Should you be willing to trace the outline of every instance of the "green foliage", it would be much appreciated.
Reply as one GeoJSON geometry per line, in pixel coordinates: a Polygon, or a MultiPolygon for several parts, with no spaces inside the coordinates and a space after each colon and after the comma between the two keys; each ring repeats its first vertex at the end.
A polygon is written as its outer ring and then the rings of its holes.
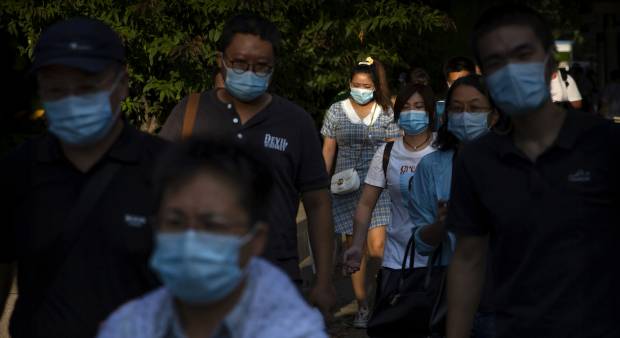
{"type": "Polygon", "coordinates": [[[412,57],[429,52],[428,45],[422,38],[425,33],[436,30],[452,30],[454,24],[445,13],[417,2],[412,3],[393,0],[277,0],[263,1],[241,0],[150,0],[133,1],[89,0],[26,1],[21,0],[5,0],[0,3],[0,27],[19,39],[19,54],[31,59],[34,46],[42,30],[55,21],[76,16],[87,16],[97,18],[108,24],[118,32],[128,49],[128,67],[130,74],[130,95],[123,105],[123,110],[132,121],[146,130],[154,131],[180,99],[191,92],[210,88],[216,63],[217,42],[227,19],[240,11],[256,12],[270,19],[278,26],[284,39],[282,53],[278,59],[273,86],[273,91],[298,103],[312,113],[322,112],[327,108],[336,94],[346,88],[350,69],[358,61],[370,55],[393,67],[405,68],[412,57]]]}

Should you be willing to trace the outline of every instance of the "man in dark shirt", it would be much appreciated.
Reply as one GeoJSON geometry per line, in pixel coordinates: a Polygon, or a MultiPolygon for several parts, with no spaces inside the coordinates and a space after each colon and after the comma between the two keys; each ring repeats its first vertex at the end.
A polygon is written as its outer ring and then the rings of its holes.
{"type": "Polygon", "coordinates": [[[233,18],[225,25],[219,47],[218,60],[225,87],[199,94],[197,107],[192,111],[191,101],[196,102],[196,96],[186,98],[177,105],[166,121],[160,134],[164,138],[177,141],[188,135],[187,130],[196,135],[203,134],[212,137],[222,137],[262,150],[273,166],[275,185],[271,197],[270,224],[270,233],[265,256],[289,274],[293,281],[300,282],[299,262],[297,248],[296,215],[301,195],[308,218],[309,234],[317,268],[317,282],[309,297],[326,315],[335,300],[335,294],[331,280],[332,271],[333,229],[329,191],[329,179],[323,163],[319,138],[312,119],[302,108],[279,96],[267,92],[273,73],[280,37],[277,28],[265,19],[252,15],[240,15],[233,18]]]}
{"type": "Polygon", "coordinates": [[[99,21],[83,18],[77,18],[51,25],[41,36],[35,49],[33,71],[36,76],[49,127],[49,133],[23,144],[0,161],[0,212],[2,219],[0,226],[0,286],[0,310],[4,305],[12,277],[6,265],[17,263],[19,294],[10,324],[12,338],[63,337],[92,337],[96,335],[98,325],[114,310],[125,302],[150,290],[159,283],[147,267],[152,245],[152,231],[146,220],[154,211],[150,195],[150,171],[156,155],[165,147],[166,141],[137,131],[121,117],[120,104],[129,91],[123,44],[114,31],[99,21]]]}
{"type": "Polygon", "coordinates": [[[530,9],[512,4],[491,9],[481,16],[474,29],[472,44],[495,103],[510,119],[512,127],[504,134],[491,133],[465,147],[456,161],[447,223],[458,236],[455,253],[448,274],[448,338],[469,338],[472,319],[478,303],[485,270],[487,247],[491,251],[496,311],[496,337],[563,337],[620,337],[619,313],[620,305],[620,273],[617,250],[620,236],[620,127],[582,112],[566,110],[553,104],[548,89],[554,58],[553,38],[542,17],[530,9]]]}

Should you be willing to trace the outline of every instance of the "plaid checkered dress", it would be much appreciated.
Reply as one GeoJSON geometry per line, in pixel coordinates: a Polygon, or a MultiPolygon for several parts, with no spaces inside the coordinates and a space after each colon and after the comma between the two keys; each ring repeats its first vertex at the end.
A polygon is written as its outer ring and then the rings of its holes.
{"type": "MultiPolygon", "coordinates": [[[[345,108],[348,98],[332,105],[326,113],[321,131],[321,135],[336,139],[338,148],[334,174],[353,167],[357,170],[360,180],[363,184],[373,156],[379,147],[384,143],[386,138],[395,138],[400,136],[400,131],[398,127],[393,121],[393,114],[391,107],[386,114],[378,105],[375,114],[380,114],[369,127],[362,123],[353,123],[346,114],[345,108]]],[[[336,233],[352,234],[353,228],[353,217],[361,192],[361,187],[358,191],[344,195],[332,195],[332,209],[336,233]]],[[[370,228],[389,224],[391,217],[389,193],[382,192],[373,212],[370,228]]]]}

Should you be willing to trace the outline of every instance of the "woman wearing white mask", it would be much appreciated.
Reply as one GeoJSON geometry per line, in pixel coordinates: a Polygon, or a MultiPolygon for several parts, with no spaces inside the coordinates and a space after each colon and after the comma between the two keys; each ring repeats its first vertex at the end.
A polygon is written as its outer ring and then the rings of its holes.
{"type": "MultiPolygon", "coordinates": [[[[453,159],[460,148],[487,133],[495,126],[499,117],[481,77],[477,75],[469,75],[455,81],[448,92],[446,103],[446,122],[439,130],[435,145],[439,150],[426,156],[419,164],[411,185],[409,209],[411,218],[414,226],[416,252],[424,256],[429,257],[441,243],[442,249],[440,264],[447,266],[454,252],[455,238],[453,234],[446,231],[445,223],[450,195],[453,159]]],[[[494,318],[493,309],[490,298],[490,285],[487,284],[474,324],[472,337],[479,338],[494,337],[494,318]]]]}
{"type": "MultiPolygon", "coordinates": [[[[359,270],[368,226],[372,212],[383,191],[387,188],[391,199],[391,221],[387,228],[387,234],[382,266],[379,277],[378,292],[382,294],[397,286],[400,271],[407,243],[411,235],[412,224],[407,209],[410,196],[408,192],[410,181],[420,160],[425,156],[435,151],[433,145],[433,128],[435,121],[435,102],[433,90],[428,86],[417,84],[410,84],[403,89],[396,99],[394,119],[403,130],[404,136],[379,148],[373,158],[354,217],[354,233],[352,246],[344,253],[345,272],[352,273],[359,270]]],[[[426,258],[418,255],[415,259],[415,266],[426,266],[426,258]]]]}
{"type": "MultiPolygon", "coordinates": [[[[393,113],[387,89],[387,83],[380,64],[370,57],[353,68],[350,79],[350,97],[335,103],[327,111],[321,132],[324,137],[323,156],[327,170],[335,174],[332,180],[332,207],[336,234],[346,234],[346,246],[350,247],[353,231],[353,215],[361,193],[359,185],[365,178],[372,158],[378,148],[388,139],[399,137],[400,131],[397,125],[393,123],[393,113]],[[344,181],[354,179],[356,183],[347,185],[344,181]]],[[[390,222],[389,198],[388,194],[381,194],[370,220],[367,245],[370,258],[381,260],[383,253],[385,234],[385,226],[390,222]]],[[[361,264],[360,271],[352,275],[352,285],[358,304],[358,312],[352,324],[358,328],[365,328],[369,313],[365,286],[366,266],[366,258],[364,257],[361,264]]]]}
{"type": "Polygon", "coordinates": [[[155,250],[151,258],[151,266],[159,276],[164,286],[119,308],[102,326],[99,337],[164,338],[224,337],[228,338],[283,337],[325,337],[323,319],[319,312],[309,307],[285,274],[258,256],[262,251],[266,241],[267,225],[265,221],[268,200],[263,197],[272,188],[270,171],[254,155],[238,146],[225,143],[193,140],[169,151],[160,159],[154,181],[158,186],[159,210],[155,219],[158,230],[155,250]]]}

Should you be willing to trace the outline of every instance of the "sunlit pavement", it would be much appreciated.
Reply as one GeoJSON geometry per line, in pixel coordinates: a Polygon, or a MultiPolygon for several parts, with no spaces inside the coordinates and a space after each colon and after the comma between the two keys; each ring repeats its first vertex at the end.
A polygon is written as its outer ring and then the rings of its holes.
{"type": "Polygon", "coordinates": [[[14,283],[13,287],[8,297],[4,315],[2,317],[0,321],[0,338],[9,338],[8,329],[8,325],[11,312],[12,313],[15,301],[17,297],[17,291],[15,283],[14,283]]]}

